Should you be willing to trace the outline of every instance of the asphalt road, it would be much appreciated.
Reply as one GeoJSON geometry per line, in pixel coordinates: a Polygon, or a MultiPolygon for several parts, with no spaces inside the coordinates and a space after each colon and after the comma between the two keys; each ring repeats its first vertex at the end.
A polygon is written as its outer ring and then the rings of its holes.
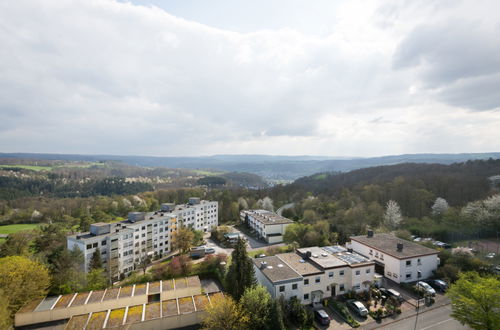
{"type": "MultiPolygon", "coordinates": [[[[457,330],[470,329],[469,327],[461,325],[461,324],[450,316],[451,310],[451,305],[446,305],[441,307],[424,312],[418,315],[417,325],[416,329],[421,330],[438,330],[442,329],[451,330],[457,330]]],[[[396,322],[378,327],[375,329],[394,330],[411,330],[415,329],[415,324],[416,316],[412,316],[396,322]]]]}
{"type": "Polygon", "coordinates": [[[288,209],[294,207],[295,203],[289,203],[287,204],[286,204],[279,208],[276,212],[277,214],[281,216],[283,211],[283,210],[288,209]]]}

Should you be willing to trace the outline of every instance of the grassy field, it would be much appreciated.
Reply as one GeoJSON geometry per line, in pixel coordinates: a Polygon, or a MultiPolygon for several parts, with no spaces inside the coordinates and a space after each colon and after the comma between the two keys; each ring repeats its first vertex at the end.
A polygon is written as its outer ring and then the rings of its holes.
{"type": "Polygon", "coordinates": [[[0,168],[19,168],[36,171],[50,171],[54,168],[50,166],[44,166],[26,165],[8,164],[6,165],[0,165],[0,168]]]}
{"type": "Polygon", "coordinates": [[[4,225],[0,226],[0,234],[10,234],[24,230],[29,230],[37,228],[40,224],[14,224],[12,225],[4,225]]]}

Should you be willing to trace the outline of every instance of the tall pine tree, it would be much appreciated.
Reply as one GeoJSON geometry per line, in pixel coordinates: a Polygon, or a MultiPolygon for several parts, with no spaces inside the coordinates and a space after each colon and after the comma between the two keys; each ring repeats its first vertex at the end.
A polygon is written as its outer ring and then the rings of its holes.
{"type": "Polygon", "coordinates": [[[232,253],[232,261],[226,276],[226,287],[227,291],[234,299],[238,301],[244,293],[246,289],[255,286],[257,283],[254,272],[252,260],[248,256],[246,249],[245,242],[241,239],[239,239],[236,245],[235,249],[232,253]]]}
{"type": "Polygon", "coordinates": [[[89,266],[89,270],[99,269],[103,268],[103,265],[99,248],[97,248],[94,252],[90,261],[89,266]]]}

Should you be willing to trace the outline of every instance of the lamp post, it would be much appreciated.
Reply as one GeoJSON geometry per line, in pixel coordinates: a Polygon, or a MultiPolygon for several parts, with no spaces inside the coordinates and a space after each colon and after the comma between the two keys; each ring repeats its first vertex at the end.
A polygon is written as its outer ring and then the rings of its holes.
{"type": "Polygon", "coordinates": [[[417,304],[417,312],[415,321],[414,330],[416,330],[417,326],[419,311],[420,294],[420,293],[419,291],[418,295],[417,304]]]}

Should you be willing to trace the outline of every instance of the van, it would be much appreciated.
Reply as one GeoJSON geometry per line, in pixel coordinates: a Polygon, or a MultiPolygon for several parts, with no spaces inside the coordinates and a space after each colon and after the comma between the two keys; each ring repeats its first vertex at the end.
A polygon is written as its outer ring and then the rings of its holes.
{"type": "Polygon", "coordinates": [[[393,289],[388,289],[387,292],[389,296],[393,296],[394,297],[400,302],[402,302],[404,300],[401,294],[397,291],[393,289]]]}

